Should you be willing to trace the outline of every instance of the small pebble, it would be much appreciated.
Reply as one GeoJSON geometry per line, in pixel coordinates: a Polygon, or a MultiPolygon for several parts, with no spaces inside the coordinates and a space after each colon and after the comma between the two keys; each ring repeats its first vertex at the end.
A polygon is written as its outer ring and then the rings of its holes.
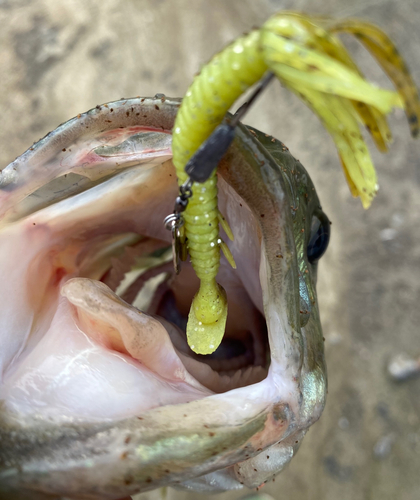
{"type": "Polygon", "coordinates": [[[380,438],[376,443],[373,450],[374,457],[379,460],[386,458],[390,454],[392,450],[392,446],[395,440],[395,434],[390,434],[380,438]]]}
{"type": "Polygon", "coordinates": [[[348,419],[344,417],[341,417],[338,421],[338,427],[342,430],[346,430],[348,429],[350,424],[348,419]]]}
{"type": "Polygon", "coordinates": [[[404,353],[400,353],[391,358],[388,364],[387,369],[389,374],[393,380],[398,381],[404,381],[410,378],[420,374],[420,357],[415,358],[404,353]]]}
{"type": "Polygon", "coordinates": [[[390,241],[395,239],[397,235],[397,230],[393,228],[387,228],[380,231],[380,239],[383,241],[390,241]]]}

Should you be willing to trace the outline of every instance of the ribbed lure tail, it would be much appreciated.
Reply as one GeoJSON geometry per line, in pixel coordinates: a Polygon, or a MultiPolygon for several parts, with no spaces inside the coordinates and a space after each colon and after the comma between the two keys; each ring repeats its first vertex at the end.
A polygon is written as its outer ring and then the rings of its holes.
{"type": "MultiPolygon", "coordinates": [[[[222,121],[233,102],[248,88],[262,77],[267,68],[259,53],[259,34],[255,31],[248,36],[238,40],[221,53],[217,55],[204,67],[187,92],[177,116],[173,131],[173,160],[180,185],[188,178],[184,170],[189,159],[222,121]]],[[[193,195],[184,214],[186,238],[192,265],[200,281],[200,288],[193,300],[187,324],[187,338],[191,349],[200,354],[209,354],[216,350],[224,336],[227,314],[227,300],[225,292],[215,280],[219,268],[220,248],[224,252],[229,262],[235,267],[233,258],[227,246],[219,236],[219,221],[223,224],[228,237],[232,235],[230,228],[221,216],[217,206],[217,179],[215,171],[205,183],[194,183],[192,187],[193,195]]]]}
{"type": "MultiPolygon", "coordinates": [[[[386,151],[392,139],[385,116],[395,107],[405,107],[413,136],[418,135],[420,108],[417,90],[403,61],[390,40],[379,28],[357,20],[335,21],[328,18],[312,17],[293,12],[285,12],[273,16],[260,29],[240,38],[217,55],[204,67],[187,92],[178,114],[173,131],[173,159],[180,185],[188,178],[184,170],[189,159],[222,121],[234,101],[248,88],[259,80],[267,70],[272,71],[282,83],[305,101],[320,118],[336,144],[347,180],[353,196],[359,196],[365,209],[369,206],[377,190],[377,178],[368,150],[359,128],[359,122],[365,124],[380,151],[386,151]],[[361,40],[377,59],[396,86],[397,92],[381,89],[367,82],[342,44],[333,33],[339,31],[351,33],[361,40]]],[[[226,295],[215,279],[218,271],[221,247],[230,262],[235,264],[228,248],[219,237],[218,223],[222,222],[217,207],[217,179],[214,171],[209,180],[201,184],[193,184],[193,195],[185,213],[185,233],[193,267],[201,281],[200,289],[193,301],[187,325],[187,340],[195,352],[206,354],[215,351],[223,337],[227,314],[226,295]]]]}

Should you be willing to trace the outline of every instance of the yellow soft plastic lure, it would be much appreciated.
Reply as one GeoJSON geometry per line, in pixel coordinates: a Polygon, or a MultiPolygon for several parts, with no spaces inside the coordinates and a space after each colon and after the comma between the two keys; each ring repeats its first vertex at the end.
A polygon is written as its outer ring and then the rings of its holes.
{"type": "MultiPolygon", "coordinates": [[[[368,150],[360,131],[359,123],[365,124],[380,151],[386,151],[392,138],[385,117],[395,107],[403,107],[407,114],[413,136],[418,136],[420,107],[416,88],[405,64],[388,36],[377,27],[359,20],[336,21],[328,18],[312,17],[294,12],[283,12],[273,16],[260,28],[238,39],[214,57],[201,71],[188,90],[178,113],[173,131],[173,159],[180,186],[189,178],[184,170],[189,159],[222,121],[234,101],[269,70],[288,88],[304,100],[319,117],[335,141],[352,195],[359,196],[364,207],[368,208],[377,191],[377,178],[368,150]],[[367,82],[334,32],[345,32],[355,35],[370,51],[396,86],[397,92],[381,89],[367,82]]],[[[193,267],[200,281],[200,288],[193,300],[187,324],[187,338],[191,349],[200,354],[209,354],[217,348],[223,338],[227,315],[227,299],[223,288],[216,282],[221,248],[231,265],[235,265],[227,245],[219,238],[219,222],[231,239],[233,234],[217,208],[217,178],[215,170],[206,182],[192,184],[193,195],[184,214],[186,243],[193,267]]]]}

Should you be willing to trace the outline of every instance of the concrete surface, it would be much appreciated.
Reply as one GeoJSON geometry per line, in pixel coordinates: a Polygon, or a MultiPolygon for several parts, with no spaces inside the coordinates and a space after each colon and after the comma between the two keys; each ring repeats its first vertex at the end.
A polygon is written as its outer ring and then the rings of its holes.
{"type": "MultiPolygon", "coordinates": [[[[371,209],[365,212],[358,201],[351,198],[341,171],[334,145],[315,117],[303,105],[276,84],[264,96],[247,122],[282,139],[309,170],[324,206],[333,223],[332,243],[320,269],[319,295],[325,335],[329,378],[329,397],[323,417],[309,432],[298,454],[286,471],[264,490],[276,499],[311,500],[389,499],[414,500],[420,498],[420,377],[396,385],[386,375],[386,362],[392,355],[403,351],[420,355],[420,268],[420,143],[412,141],[402,112],[395,113],[390,121],[396,142],[388,156],[372,152],[379,172],[380,192],[371,209]]],[[[183,95],[193,75],[210,56],[242,32],[262,23],[270,14],[280,9],[294,9],[345,16],[359,16],[380,24],[394,39],[408,62],[416,81],[420,85],[420,2],[416,0],[315,0],[280,1],[258,0],[60,0],[0,0],[0,165],[6,165],[35,141],[62,122],[100,103],[123,97],[153,95],[158,91],[174,97],[183,95]]],[[[350,47],[374,81],[387,84],[379,69],[357,43],[351,43],[350,47]]],[[[168,498],[190,500],[205,497],[169,490],[168,498]]],[[[242,494],[222,494],[218,499],[233,500],[242,494]]],[[[155,498],[156,494],[143,494],[142,499],[155,498]]]]}

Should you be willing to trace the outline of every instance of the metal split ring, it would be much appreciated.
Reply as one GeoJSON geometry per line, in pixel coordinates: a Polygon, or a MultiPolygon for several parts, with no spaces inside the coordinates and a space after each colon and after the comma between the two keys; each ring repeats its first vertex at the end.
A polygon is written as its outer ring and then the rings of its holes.
{"type": "Polygon", "coordinates": [[[165,217],[164,221],[164,225],[166,229],[171,231],[171,230],[175,228],[179,228],[184,224],[184,220],[180,213],[172,213],[165,217]]]}

